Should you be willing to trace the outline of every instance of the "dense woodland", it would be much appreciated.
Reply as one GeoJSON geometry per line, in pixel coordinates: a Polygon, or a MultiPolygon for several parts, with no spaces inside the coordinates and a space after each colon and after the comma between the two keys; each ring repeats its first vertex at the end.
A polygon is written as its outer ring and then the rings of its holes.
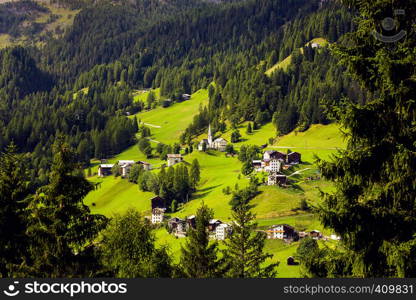
{"type": "Polygon", "coordinates": [[[181,93],[191,93],[201,88],[207,88],[212,81],[216,84],[210,89],[210,105],[203,109],[181,138],[181,143],[189,142],[211,122],[215,131],[225,130],[227,120],[234,126],[245,120],[255,121],[259,126],[272,120],[276,125],[277,132],[283,134],[295,129],[304,130],[311,124],[329,122],[322,104],[323,100],[336,102],[346,96],[363,101],[364,97],[357,86],[344,76],[344,71],[326,48],[318,49],[304,47],[304,55],[298,50],[314,37],[322,37],[333,43],[352,28],[352,17],[350,12],[338,4],[302,0],[201,2],[195,0],[162,2],[150,0],[146,1],[110,2],[103,1],[98,5],[93,5],[87,1],[78,3],[82,9],[62,39],[50,39],[42,48],[25,48],[5,49],[0,52],[2,72],[0,90],[0,149],[14,141],[20,151],[32,154],[32,177],[41,183],[46,183],[51,160],[51,146],[57,134],[65,134],[69,143],[78,149],[80,161],[87,164],[90,158],[106,158],[119,152],[134,143],[138,125],[125,116],[143,110],[142,103],[133,103],[132,90],[159,86],[163,97],[179,100],[181,93]],[[268,77],[263,72],[289,55],[292,55],[292,64],[286,71],[280,70],[268,77]]]}

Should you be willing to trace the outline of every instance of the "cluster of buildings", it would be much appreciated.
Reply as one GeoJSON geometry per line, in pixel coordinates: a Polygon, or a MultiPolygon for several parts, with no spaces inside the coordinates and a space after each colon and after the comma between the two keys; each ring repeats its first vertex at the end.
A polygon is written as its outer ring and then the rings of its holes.
{"type": "Polygon", "coordinates": [[[227,140],[226,140],[222,138],[218,138],[214,140],[212,134],[211,127],[209,124],[208,131],[208,138],[206,139],[201,140],[199,144],[198,145],[198,150],[203,152],[205,144],[206,149],[211,149],[219,151],[224,152],[226,151],[226,147],[228,143],[227,140]]]}
{"type": "Polygon", "coordinates": [[[287,176],[283,174],[282,175],[282,171],[288,169],[293,165],[301,163],[301,154],[297,152],[291,152],[287,154],[278,151],[270,150],[264,152],[262,160],[253,160],[253,166],[256,172],[265,172],[269,173],[268,178],[267,185],[276,185],[285,186],[287,183],[287,176]]]}
{"type": "MultiPolygon", "coordinates": [[[[196,216],[193,215],[183,219],[176,217],[171,218],[167,222],[168,231],[178,237],[185,237],[190,228],[196,229],[196,216]]],[[[221,221],[216,219],[209,220],[208,228],[211,238],[219,240],[224,240],[231,232],[231,226],[221,221]]],[[[165,205],[163,198],[157,196],[151,199],[152,213],[150,220],[152,224],[160,224],[164,223],[165,219],[165,214],[166,210],[165,205]]]]}
{"type": "Polygon", "coordinates": [[[340,240],[340,236],[332,235],[329,237],[324,236],[321,232],[317,230],[307,231],[299,231],[301,232],[296,231],[294,227],[286,224],[281,224],[279,225],[274,225],[265,231],[268,239],[276,239],[283,240],[289,242],[296,241],[303,238],[310,237],[317,240],[322,239],[326,240],[330,239],[335,240],[340,240]]]}
{"type": "Polygon", "coordinates": [[[114,164],[100,164],[98,168],[98,176],[101,177],[112,175],[114,165],[115,166],[117,163],[120,168],[122,177],[128,177],[128,176],[133,165],[137,164],[142,166],[144,170],[151,170],[151,164],[147,162],[142,161],[138,161],[136,162],[133,160],[121,160],[114,164]]]}
{"type": "MultiPolygon", "coordinates": [[[[177,217],[171,218],[167,223],[168,228],[171,233],[178,237],[185,237],[188,230],[192,228],[195,229],[196,227],[196,218],[193,214],[185,219],[181,219],[177,217]]],[[[218,240],[225,240],[231,233],[231,226],[219,220],[215,219],[211,219],[208,225],[208,229],[211,238],[218,240]]]]}

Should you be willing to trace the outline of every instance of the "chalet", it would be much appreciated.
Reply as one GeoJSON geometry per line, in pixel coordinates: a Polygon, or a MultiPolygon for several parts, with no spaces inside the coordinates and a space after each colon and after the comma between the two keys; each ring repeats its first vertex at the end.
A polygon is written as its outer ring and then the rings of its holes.
{"type": "Polygon", "coordinates": [[[230,233],[231,228],[228,224],[222,223],[217,226],[215,232],[215,238],[218,240],[225,240],[230,233]]]}
{"type": "Polygon", "coordinates": [[[183,160],[183,158],[181,154],[169,154],[167,155],[168,167],[176,165],[178,163],[182,162],[183,160]]]}
{"type": "Polygon", "coordinates": [[[275,239],[288,240],[292,240],[296,238],[297,234],[295,230],[292,226],[285,224],[281,224],[279,225],[274,225],[269,229],[266,231],[268,239],[275,239]]]}
{"type": "Polygon", "coordinates": [[[121,176],[123,177],[127,177],[129,174],[132,166],[134,165],[135,161],[133,160],[121,160],[117,162],[120,167],[121,171],[121,176]]]}
{"type": "Polygon", "coordinates": [[[187,94],[182,94],[182,100],[190,100],[191,99],[191,95],[187,94]]]}
{"type": "Polygon", "coordinates": [[[284,153],[272,150],[268,150],[270,151],[265,151],[263,155],[263,159],[266,160],[279,159],[286,160],[286,154],[284,154],[284,153]]]}
{"type": "Polygon", "coordinates": [[[150,171],[151,169],[151,164],[147,162],[143,161],[142,161],[135,162],[139,165],[142,166],[145,171],[150,171]]]}
{"type": "Polygon", "coordinates": [[[99,177],[103,177],[108,176],[112,174],[112,169],[114,166],[114,164],[100,164],[98,168],[98,175],[99,177]]]}
{"type": "Polygon", "coordinates": [[[168,227],[171,231],[172,233],[177,234],[184,234],[186,231],[186,221],[182,219],[175,217],[173,218],[171,218],[168,222],[168,227]]]}
{"type": "Polygon", "coordinates": [[[186,225],[187,229],[191,228],[195,229],[196,227],[196,218],[193,214],[192,216],[187,217],[186,221],[186,225]]]}
{"type": "Polygon", "coordinates": [[[223,223],[219,220],[215,219],[211,219],[209,222],[208,227],[209,231],[214,232],[219,225],[223,223]]]}
{"type": "Polygon", "coordinates": [[[151,223],[154,224],[158,224],[162,223],[164,218],[164,214],[165,210],[160,208],[155,208],[153,209],[152,210],[152,214],[151,223]]]}
{"type": "Polygon", "coordinates": [[[287,153],[287,158],[286,162],[289,164],[299,164],[301,161],[301,154],[297,152],[292,152],[288,154],[287,153]]]}
{"type": "Polygon", "coordinates": [[[275,185],[283,186],[287,184],[287,176],[285,175],[273,173],[268,176],[268,180],[267,184],[270,186],[275,185]]]}
{"type": "Polygon", "coordinates": [[[314,239],[321,239],[323,237],[321,232],[317,230],[313,230],[309,232],[309,236],[313,238],[314,239]]]}
{"type": "Polygon", "coordinates": [[[166,210],[165,199],[164,199],[159,196],[154,196],[156,197],[151,198],[151,206],[152,210],[156,208],[162,209],[166,210]]]}
{"type": "Polygon", "coordinates": [[[254,169],[256,172],[260,172],[263,171],[262,162],[261,160],[253,160],[253,163],[252,161],[254,169]]]}
{"type": "Polygon", "coordinates": [[[224,152],[226,151],[226,147],[228,143],[227,140],[226,140],[222,138],[216,138],[213,143],[212,148],[219,151],[224,152]]]}
{"type": "Polygon", "coordinates": [[[283,160],[279,159],[271,159],[268,163],[266,167],[265,166],[265,171],[272,173],[277,173],[281,171],[283,163],[283,160]]]}

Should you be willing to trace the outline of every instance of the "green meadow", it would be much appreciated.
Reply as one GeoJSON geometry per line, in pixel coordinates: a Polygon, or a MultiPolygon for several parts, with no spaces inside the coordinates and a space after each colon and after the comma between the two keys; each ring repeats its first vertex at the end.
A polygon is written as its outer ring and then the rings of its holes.
{"type": "Polygon", "coordinates": [[[153,91],[155,96],[156,100],[160,100],[161,98],[160,92],[160,88],[156,88],[158,89],[140,90],[135,90],[133,93],[133,98],[134,102],[143,102],[145,103],[150,92],[153,91]]]}
{"type": "Polygon", "coordinates": [[[167,144],[172,144],[178,141],[180,136],[187,127],[192,121],[194,116],[199,112],[199,108],[208,104],[208,92],[206,89],[202,89],[191,95],[191,100],[189,100],[174,104],[168,108],[158,107],[152,110],[139,113],[135,116],[150,129],[152,134],[152,140],[153,140],[167,144]]]}

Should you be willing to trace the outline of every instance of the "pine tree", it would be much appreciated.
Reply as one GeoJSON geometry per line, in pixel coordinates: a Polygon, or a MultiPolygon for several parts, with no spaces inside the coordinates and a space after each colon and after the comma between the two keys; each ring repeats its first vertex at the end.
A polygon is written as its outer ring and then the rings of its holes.
{"type": "Polygon", "coordinates": [[[28,177],[27,171],[22,160],[22,156],[17,154],[16,146],[11,143],[0,157],[0,249],[0,277],[15,277],[14,272],[16,266],[22,263],[28,255],[27,251],[28,245],[28,239],[25,233],[27,224],[27,216],[25,213],[26,204],[25,200],[29,194],[28,177]]]}
{"type": "Polygon", "coordinates": [[[209,222],[213,217],[213,211],[203,204],[198,210],[196,214],[196,229],[189,228],[188,239],[185,245],[181,250],[180,268],[183,277],[192,278],[218,278],[224,276],[224,260],[219,258],[218,257],[218,242],[210,242],[208,229],[207,229],[209,222]]]}
{"type": "Polygon", "coordinates": [[[261,232],[256,232],[257,225],[254,221],[256,216],[250,211],[250,205],[247,203],[242,203],[233,210],[232,214],[233,220],[232,233],[229,238],[225,241],[226,249],[224,252],[224,256],[230,268],[227,273],[227,276],[235,278],[271,278],[276,276],[276,268],[279,263],[272,263],[264,266],[265,261],[273,257],[273,255],[264,253],[264,248],[266,239],[266,235],[261,232]]]}
{"type": "Polygon", "coordinates": [[[200,176],[200,167],[199,163],[197,159],[193,159],[192,163],[189,176],[191,184],[191,186],[195,189],[201,179],[200,176]]]}
{"type": "Polygon", "coordinates": [[[251,123],[248,123],[246,131],[247,134],[251,134],[253,132],[252,128],[251,123]]]}
{"type": "Polygon", "coordinates": [[[151,227],[137,211],[129,209],[124,215],[117,215],[111,221],[108,227],[103,231],[102,235],[101,248],[103,265],[109,270],[117,277],[122,278],[151,278],[172,277],[172,271],[171,260],[165,248],[155,248],[155,237],[151,227]]]}
{"type": "Polygon", "coordinates": [[[72,174],[79,168],[76,158],[76,152],[64,142],[62,137],[55,142],[53,149],[54,155],[49,184],[39,189],[29,205],[30,216],[28,234],[33,245],[30,246],[31,259],[27,267],[28,273],[35,276],[50,277],[67,277],[92,276],[97,271],[97,265],[94,265],[95,257],[91,254],[94,240],[107,223],[106,217],[99,215],[91,215],[88,207],[83,204],[83,198],[93,189],[91,184],[84,178],[72,174]]]}
{"type": "MultiPolygon", "coordinates": [[[[368,92],[369,98],[364,105],[348,103],[339,110],[338,116],[348,136],[347,148],[332,162],[320,162],[322,173],[325,177],[335,182],[336,193],[326,195],[319,213],[323,224],[340,235],[348,259],[336,261],[337,265],[343,264],[351,269],[349,276],[366,277],[416,277],[416,179],[415,175],[416,157],[416,132],[415,128],[416,112],[416,54],[415,50],[416,40],[415,35],[410,35],[392,44],[378,40],[371,34],[375,31],[380,32],[381,26],[377,27],[379,16],[393,16],[391,1],[364,1],[345,1],[360,11],[361,17],[357,31],[350,34],[348,46],[342,45],[335,46],[335,52],[347,67],[350,73],[368,92]]],[[[413,1],[403,1],[400,8],[406,10],[406,16],[399,20],[401,29],[411,31],[413,21],[416,17],[413,1]]]]}

